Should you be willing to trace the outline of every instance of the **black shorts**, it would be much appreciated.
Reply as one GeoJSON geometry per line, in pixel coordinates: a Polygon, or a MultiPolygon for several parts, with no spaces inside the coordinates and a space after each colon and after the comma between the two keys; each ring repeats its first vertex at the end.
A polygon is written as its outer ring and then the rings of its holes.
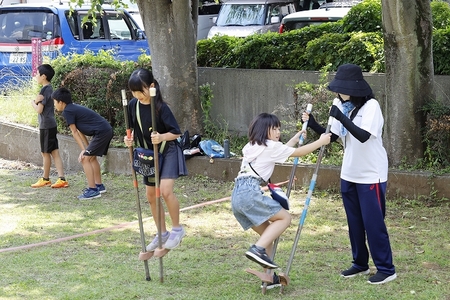
{"type": "Polygon", "coordinates": [[[47,129],[40,129],[40,140],[41,152],[44,153],[50,153],[57,149],[58,149],[57,131],[57,127],[53,127],[55,128],[47,129]]]}
{"type": "Polygon", "coordinates": [[[112,129],[109,131],[107,131],[97,135],[93,136],[84,154],[86,156],[100,156],[106,155],[110,145],[110,141],[112,140],[113,135],[113,131],[112,129]]]}

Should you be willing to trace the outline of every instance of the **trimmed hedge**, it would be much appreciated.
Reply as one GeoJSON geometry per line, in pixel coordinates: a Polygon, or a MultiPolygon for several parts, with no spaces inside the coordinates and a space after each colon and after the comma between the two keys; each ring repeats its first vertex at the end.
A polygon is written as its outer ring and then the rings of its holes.
{"type": "MultiPolygon", "coordinates": [[[[352,8],[346,16],[341,20],[291,31],[282,34],[276,33],[255,34],[245,38],[239,38],[227,36],[217,36],[207,40],[200,40],[198,44],[197,61],[199,67],[215,67],[261,69],[319,70],[326,66],[331,64],[331,71],[336,70],[339,65],[350,62],[360,65],[364,71],[377,72],[384,72],[384,44],[382,32],[381,0],[366,0],[352,8]]],[[[433,36],[433,50],[435,70],[436,75],[450,75],[450,64],[447,59],[450,24],[450,7],[447,2],[439,1],[432,1],[431,6],[434,27],[433,36]]]]}
{"type": "MultiPolygon", "coordinates": [[[[50,62],[55,70],[55,75],[52,81],[54,89],[63,86],[67,88],[71,91],[73,102],[88,107],[92,109],[101,115],[111,124],[114,129],[114,135],[120,137],[124,135],[126,129],[126,125],[124,120],[121,93],[122,88],[128,91],[127,85],[130,74],[136,69],[140,67],[151,69],[150,56],[142,55],[137,62],[127,61],[116,61],[110,53],[101,50],[97,55],[88,52],[84,54],[74,54],[66,56],[59,56],[50,62]]],[[[69,131],[63,118],[58,113],[57,117],[58,125],[58,131],[61,133],[68,133],[69,131]]],[[[126,98],[131,99],[131,94],[128,94],[126,98]]]]}

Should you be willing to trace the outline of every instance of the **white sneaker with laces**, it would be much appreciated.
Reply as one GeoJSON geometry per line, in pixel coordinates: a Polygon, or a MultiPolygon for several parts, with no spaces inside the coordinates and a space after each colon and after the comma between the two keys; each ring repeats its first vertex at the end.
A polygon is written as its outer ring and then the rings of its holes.
{"type": "Polygon", "coordinates": [[[170,250],[175,248],[179,246],[182,240],[182,239],[185,235],[185,231],[183,227],[181,227],[181,230],[177,231],[172,229],[172,230],[168,239],[165,244],[165,248],[170,250]]]}
{"type": "MultiPolygon", "coordinates": [[[[157,249],[159,244],[159,238],[157,233],[151,243],[147,245],[146,250],[146,251],[151,252],[155,251],[156,247],[157,249]]],[[[166,234],[162,234],[162,244],[164,248],[164,245],[169,238],[170,235],[167,231],[166,234]]]]}

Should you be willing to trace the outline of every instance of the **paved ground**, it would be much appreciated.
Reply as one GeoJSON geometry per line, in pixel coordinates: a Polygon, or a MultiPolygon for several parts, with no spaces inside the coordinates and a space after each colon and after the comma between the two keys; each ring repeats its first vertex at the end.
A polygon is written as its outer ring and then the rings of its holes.
{"type": "Polygon", "coordinates": [[[41,168],[30,163],[19,161],[5,160],[7,159],[0,158],[0,169],[20,170],[40,170],[41,168]]]}

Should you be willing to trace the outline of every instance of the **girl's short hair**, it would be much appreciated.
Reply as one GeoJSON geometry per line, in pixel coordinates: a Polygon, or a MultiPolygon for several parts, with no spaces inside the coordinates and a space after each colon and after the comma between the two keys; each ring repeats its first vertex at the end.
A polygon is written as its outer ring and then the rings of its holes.
{"type": "Polygon", "coordinates": [[[269,130],[273,128],[281,128],[281,123],[278,118],[278,117],[273,114],[265,113],[261,113],[253,119],[249,127],[248,135],[250,143],[253,144],[257,143],[259,145],[263,145],[267,146],[266,141],[269,137],[269,130]]]}

